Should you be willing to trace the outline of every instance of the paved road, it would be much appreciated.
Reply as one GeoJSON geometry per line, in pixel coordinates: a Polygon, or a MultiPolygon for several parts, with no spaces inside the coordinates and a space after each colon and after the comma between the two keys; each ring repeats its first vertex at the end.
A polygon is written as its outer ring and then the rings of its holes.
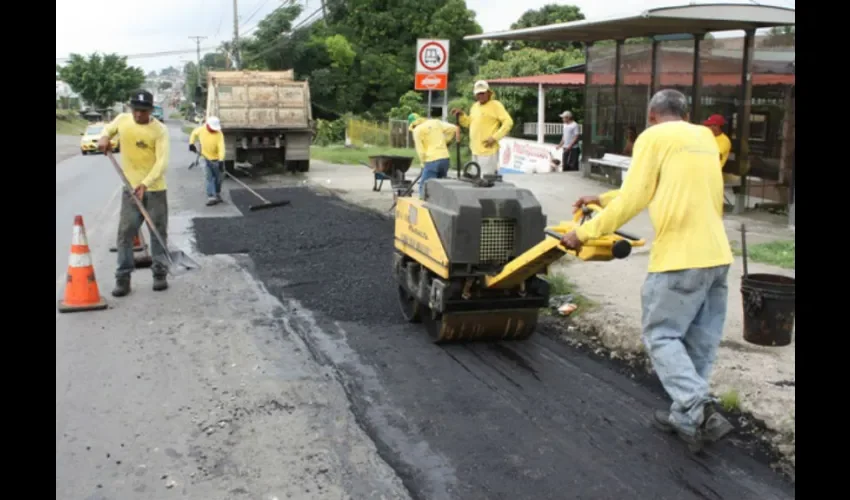
{"type": "MultiPolygon", "coordinates": [[[[199,249],[205,252],[247,252],[253,260],[252,270],[283,303],[285,318],[317,357],[333,368],[347,388],[353,407],[388,462],[396,469],[414,496],[422,500],[565,499],[613,499],[617,498],[766,500],[794,498],[794,488],[783,482],[768,467],[727,443],[720,444],[704,458],[692,456],[681,442],[650,427],[651,411],[667,404],[656,392],[565,345],[541,334],[523,343],[485,343],[437,347],[429,341],[420,325],[407,325],[401,319],[390,272],[393,222],[301,188],[260,191],[269,199],[290,199],[286,208],[249,212],[241,219],[195,221],[199,249]]],[[[256,202],[242,192],[233,191],[233,200],[241,209],[256,202]]]]}
{"type": "MultiPolygon", "coordinates": [[[[57,297],[61,296],[74,214],[84,215],[99,287],[111,306],[106,311],[56,315],[56,497],[66,499],[168,500],[173,499],[374,498],[405,499],[409,497],[395,473],[379,456],[373,443],[358,425],[342,386],[327,367],[318,364],[282,316],[282,307],[231,257],[196,257],[202,268],[173,279],[167,292],[152,292],[150,271],[142,269],[133,275],[134,293],[120,300],[109,296],[116,255],[107,251],[115,239],[118,203],[116,175],[102,156],[77,156],[57,164],[57,297]]],[[[192,253],[187,224],[194,215],[229,216],[236,212],[230,206],[205,207],[201,171],[185,169],[191,160],[184,136],[177,125],[171,127],[173,154],[168,176],[171,245],[192,253]]]]}

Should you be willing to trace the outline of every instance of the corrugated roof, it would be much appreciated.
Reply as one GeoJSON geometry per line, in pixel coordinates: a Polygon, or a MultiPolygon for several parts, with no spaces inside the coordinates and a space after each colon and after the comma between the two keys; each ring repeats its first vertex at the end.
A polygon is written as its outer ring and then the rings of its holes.
{"type": "Polygon", "coordinates": [[[654,8],[633,14],[596,20],[585,20],[468,36],[465,40],[503,40],[588,42],[592,41],[687,33],[706,33],[710,32],[754,29],[770,27],[795,25],[795,9],[772,6],[743,4],[715,3],[654,8]]]}
{"type": "MultiPolygon", "coordinates": [[[[491,86],[537,86],[542,84],[546,87],[579,87],[585,85],[585,75],[574,73],[559,73],[557,74],[548,74],[487,80],[491,86]]],[[[782,85],[795,85],[795,74],[754,74],[753,79],[753,86],[782,85]]],[[[703,74],[703,86],[734,86],[741,84],[741,74],[703,74]]],[[[692,84],[693,77],[691,73],[662,73],[660,77],[660,86],[688,86],[692,84]]],[[[625,85],[648,85],[650,81],[650,74],[627,74],[624,79],[625,85]]],[[[613,85],[615,75],[608,73],[592,75],[592,83],[598,85],[613,85]]]]}

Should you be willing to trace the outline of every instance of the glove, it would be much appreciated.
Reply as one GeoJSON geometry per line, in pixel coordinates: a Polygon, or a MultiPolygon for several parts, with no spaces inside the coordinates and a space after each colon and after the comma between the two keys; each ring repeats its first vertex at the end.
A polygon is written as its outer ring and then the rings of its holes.
{"type": "Polygon", "coordinates": [[[197,153],[197,149],[195,145],[194,144],[190,144],[189,146],[189,150],[192,152],[193,152],[197,153]]]}

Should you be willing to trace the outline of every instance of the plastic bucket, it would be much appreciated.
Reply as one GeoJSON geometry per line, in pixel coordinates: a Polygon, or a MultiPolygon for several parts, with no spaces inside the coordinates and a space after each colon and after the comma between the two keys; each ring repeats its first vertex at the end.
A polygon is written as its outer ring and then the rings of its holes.
{"type": "Polygon", "coordinates": [[[743,300],[744,318],[744,340],[755,345],[766,346],[785,346],[791,343],[795,322],[795,278],[770,274],[751,274],[746,277],[742,277],[741,291],[743,300]]]}

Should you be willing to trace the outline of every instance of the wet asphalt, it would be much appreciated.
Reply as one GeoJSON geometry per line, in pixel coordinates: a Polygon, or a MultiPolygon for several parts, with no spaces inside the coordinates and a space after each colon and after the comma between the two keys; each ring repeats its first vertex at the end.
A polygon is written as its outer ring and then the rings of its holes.
{"type": "Polygon", "coordinates": [[[260,191],[267,199],[291,199],[289,206],[251,212],[246,207],[258,202],[244,190],[231,190],[231,198],[244,217],[193,220],[198,250],[206,254],[248,253],[251,271],[283,305],[283,322],[301,337],[315,359],[331,368],[343,386],[360,423],[415,499],[604,499],[627,498],[680,499],[783,499],[795,497],[795,487],[764,464],[736,446],[734,437],[715,446],[703,456],[695,456],[677,439],[654,430],[648,423],[653,410],[669,404],[654,391],[565,344],[540,334],[522,343],[487,343],[438,347],[430,342],[421,326],[405,324],[399,314],[390,268],[392,249],[392,222],[374,214],[302,187],[260,191]]]}

